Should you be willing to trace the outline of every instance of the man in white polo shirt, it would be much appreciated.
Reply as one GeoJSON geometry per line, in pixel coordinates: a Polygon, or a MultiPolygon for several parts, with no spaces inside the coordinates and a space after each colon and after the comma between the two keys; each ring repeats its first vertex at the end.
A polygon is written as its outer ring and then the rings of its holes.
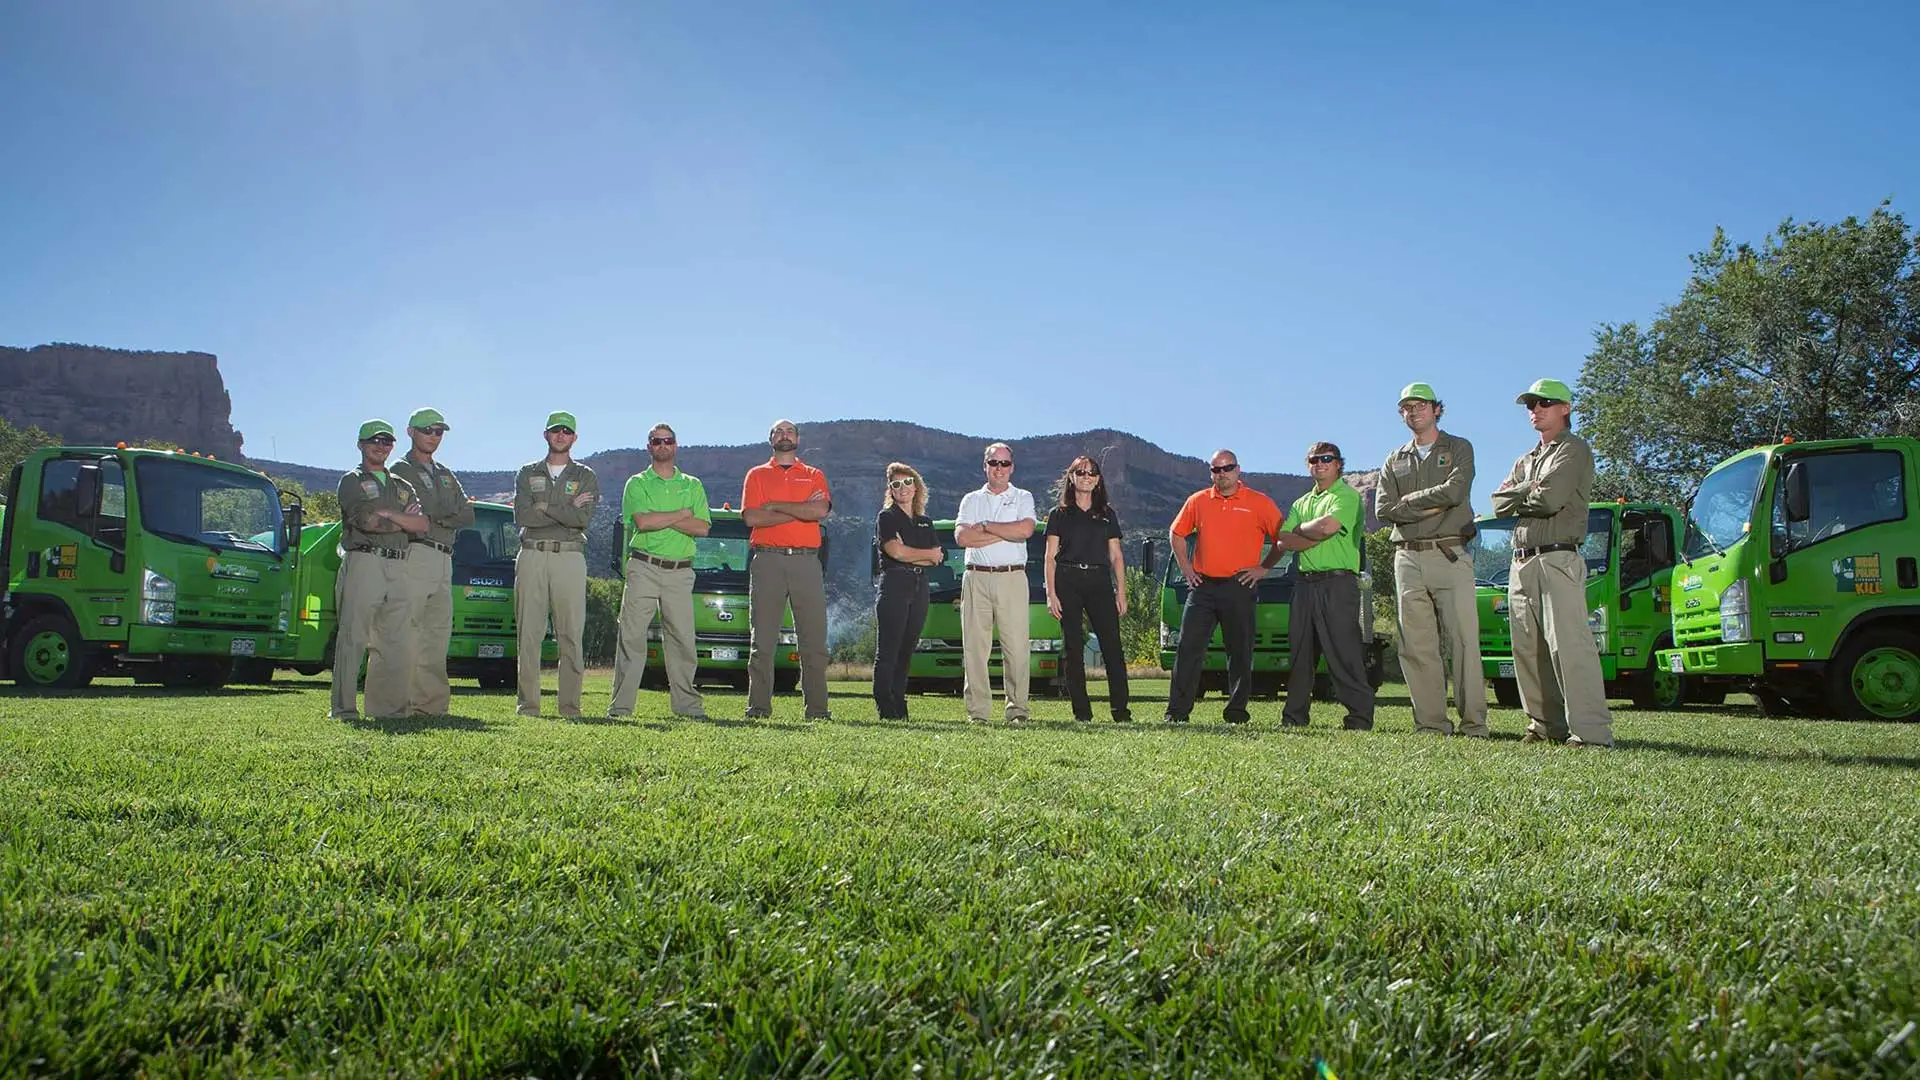
{"type": "Polygon", "coordinates": [[[1027,541],[1037,525],[1032,493],[1012,485],[1013,455],[1008,444],[997,442],[986,447],[984,468],[988,483],[964,496],[956,516],[955,540],[966,550],[961,596],[962,635],[965,679],[964,699],[969,719],[982,724],[991,718],[992,698],[989,677],[989,658],[997,626],[1002,649],[1006,720],[1020,723],[1029,716],[1029,584],[1025,570],[1027,541]]]}

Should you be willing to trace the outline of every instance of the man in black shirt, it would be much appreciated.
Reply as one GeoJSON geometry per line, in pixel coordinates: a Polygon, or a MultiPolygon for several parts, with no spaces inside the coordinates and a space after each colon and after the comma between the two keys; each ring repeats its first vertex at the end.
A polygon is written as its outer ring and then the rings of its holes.
{"type": "Polygon", "coordinates": [[[1083,612],[1092,623],[1108,675],[1110,709],[1115,722],[1129,722],[1129,690],[1125,654],[1120,640],[1119,621],[1127,610],[1124,564],[1121,551],[1121,531],[1116,512],[1109,506],[1099,465],[1083,455],[1072,461],[1061,480],[1059,501],[1046,522],[1045,577],[1048,611],[1061,621],[1064,641],[1063,667],[1076,719],[1089,722],[1093,715],[1085,684],[1083,612]]]}

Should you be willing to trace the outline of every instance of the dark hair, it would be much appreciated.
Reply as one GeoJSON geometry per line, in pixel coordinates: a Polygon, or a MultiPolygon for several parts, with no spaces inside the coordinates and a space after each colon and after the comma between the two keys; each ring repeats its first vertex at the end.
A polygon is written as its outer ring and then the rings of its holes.
{"type": "Polygon", "coordinates": [[[1082,455],[1072,460],[1064,471],[1057,486],[1058,494],[1056,509],[1065,509],[1077,506],[1076,491],[1073,485],[1073,471],[1083,462],[1095,472],[1097,479],[1090,498],[1090,515],[1097,517],[1105,517],[1109,505],[1103,470],[1090,456],[1082,455]]]}

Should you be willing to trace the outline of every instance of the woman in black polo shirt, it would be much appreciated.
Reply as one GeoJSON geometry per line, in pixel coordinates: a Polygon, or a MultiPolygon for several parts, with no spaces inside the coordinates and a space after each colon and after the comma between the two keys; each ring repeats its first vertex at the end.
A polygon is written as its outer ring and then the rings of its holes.
{"type": "Polygon", "coordinates": [[[881,575],[876,598],[877,643],[872,692],[881,719],[907,719],[906,687],[910,662],[928,611],[927,567],[939,565],[945,558],[931,520],[926,516],[927,492],[921,475],[909,465],[897,462],[887,465],[887,494],[876,524],[876,542],[880,552],[881,575]]]}
{"type": "Polygon", "coordinates": [[[1118,622],[1126,610],[1125,572],[1121,548],[1121,531],[1117,514],[1110,506],[1098,463],[1083,455],[1071,462],[1061,480],[1059,501],[1046,522],[1045,579],[1048,611],[1061,621],[1064,638],[1063,669],[1077,720],[1093,719],[1085,682],[1083,613],[1091,620],[1107,670],[1111,713],[1115,722],[1130,721],[1128,681],[1118,622]]]}

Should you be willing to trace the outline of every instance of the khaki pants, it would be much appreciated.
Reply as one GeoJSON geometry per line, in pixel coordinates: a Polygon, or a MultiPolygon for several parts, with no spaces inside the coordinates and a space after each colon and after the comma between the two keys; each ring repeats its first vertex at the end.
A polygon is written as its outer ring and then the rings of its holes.
{"type": "Polygon", "coordinates": [[[333,664],[331,715],[338,719],[356,716],[357,683],[362,660],[366,659],[365,716],[383,718],[406,716],[408,684],[414,664],[415,638],[409,633],[404,560],[385,558],[370,552],[346,552],[337,581],[335,596],[339,620],[333,664]]]}
{"type": "Polygon", "coordinates": [[[1030,636],[1030,602],[1028,577],[1023,569],[1010,572],[993,573],[970,570],[962,575],[961,610],[964,673],[964,700],[969,719],[984,721],[991,719],[990,654],[997,626],[1002,652],[1006,720],[1023,720],[1029,716],[1030,636]]]}
{"type": "Polygon", "coordinates": [[[754,551],[749,571],[750,644],[748,710],[753,715],[770,715],[775,654],[780,650],[779,637],[786,608],[792,606],[797,636],[806,717],[825,718],[830,712],[826,674],[828,659],[826,602],[823,570],[817,550],[797,549],[790,555],[774,548],[754,551]]]}
{"type": "Polygon", "coordinates": [[[1447,714],[1447,671],[1442,658],[1442,632],[1451,649],[1453,692],[1462,734],[1473,736],[1489,735],[1487,702],[1479,634],[1477,597],[1471,557],[1456,549],[1457,561],[1449,561],[1443,551],[1400,549],[1394,558],[1399,628],[1399,654],[1418,730],[1450,734],[1453,729],[1447,714]]]}
{"type": "Polygon", "coordinates": [[[704,716],[702,699],[693,685],[697,659],[692,593],[696,577],[691,567],[670,571],[639,559],[628,558],[619,618],[613,692],[609,716],[631,715],[647,661],[647,633],[657,611],[662,628],[662,654],[670,689],[670,706],[675,716],[704,716]]]}
{"type": "Polygon", "coordinates": [[[1581,742],[1609,746],[1613,741],[1597,648],[1588,625],[1585,561],[1577,551],[1558,551],[1514,563],[1509,586],[1509,606],[1516,674],[1523,706],[1530,718],[1529,729],[1558,742],[1575,735],[1581,742]]]}
{"type": "Polygon", "coordinates": [[[558,711],[564,717],[580,717],[584,668],[582,649],[586,609],[586,571],[584,551],[544,551],[522,546],[516,560],[515,603],[518,692],[518,711],[524,715],[540,715],[540,654],[550,614],[559,654],[558,711]]]}
{"type": "Polygon", "coordinates": [[[416,654],[407,692],[408,715],[444,716],[450,712],[450,689],[447,672],[447,661],[452,629],[451,584],[451,556],[423,543],[411,543],[402,564],[411,633],[416,654]]]}

